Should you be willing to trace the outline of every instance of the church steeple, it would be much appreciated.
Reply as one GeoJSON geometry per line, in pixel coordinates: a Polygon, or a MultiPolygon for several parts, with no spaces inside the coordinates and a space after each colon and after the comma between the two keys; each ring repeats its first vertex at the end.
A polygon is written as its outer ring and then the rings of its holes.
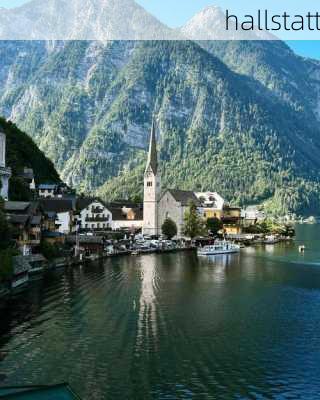
{"type": "Polygon", "coordinates": [[[160,197],[161,187],[161,181],[158,166],[158,161],[156,143],[156,134],[155,121],[153,120],[151,129],[149,149],[148,158],[145,171],[144,178],[144,200],[143,223],[143,235],[149,235],[153,236],[159,234],[158,219],[158,202],[160,197]]]}
{"type": "Polygon", "coordinates": [[[156,131],[154,119],[153,118],[152,124],[149,147],[148,159],[145,172],[147,172],[151,169],[154,175],[157,175],[158,165],[158,160],[156,142],[156,131]]]}

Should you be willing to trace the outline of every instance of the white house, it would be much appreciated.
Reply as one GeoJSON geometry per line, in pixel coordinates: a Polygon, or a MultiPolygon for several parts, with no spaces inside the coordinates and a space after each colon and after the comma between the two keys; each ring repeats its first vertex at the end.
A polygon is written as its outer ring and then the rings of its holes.
{"type": "Polygon", "coordinates": [[[54,198],[56,194],[57,188],[58,190],[58,185],[56,184],[40,184],[38,187],[38,191],[39,197],[44,198],[54,198]]]}
{"type": "Polygon", "coordinates": [[[3,199],[8,200],[9,184],[9,180],[11,176],[11,169],[6,167],[6,136],[4,133],[0,132],[0,180],[1,182],[0,195],[3,199]]]}
{"type": "Polygon", "coordinates": [[[79,198],[77,201],[78,223],[82,229],[91,230],[105,230],[112,229],[112,214],[106,204],[99,199],[91,198],[79,198]]]}
{"type": "Polygon", "coordinates": [[[223,208],[225,204],[225,200],[216,192],[195,192],[196,197],[197,197],[201,204],[203,208],[210,208],[218,210],[223,210],[223,208]]]}

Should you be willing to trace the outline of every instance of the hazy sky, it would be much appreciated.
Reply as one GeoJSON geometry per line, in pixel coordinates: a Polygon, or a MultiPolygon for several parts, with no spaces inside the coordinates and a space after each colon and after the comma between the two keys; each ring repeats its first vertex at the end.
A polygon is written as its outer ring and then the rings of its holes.
{"type": "MultiPolygon", "coordinates": [[[[139,0],[135,0],[150,12],[163,22],[172,27],[176,27],[182,25],[197,12],[209,5],[218,4],[220,0],[139,0]],[[180,6],[183,2],[183,7],[180,6]]],[[[297,53],[302,55],[320,59],[320,41],[290,41],[292,42],[287,42],[297,53]]],[[[9,8],[18,6],[29,1],[30,0],[0,0],[0,7],[5,7],[9,8]]],[[[224,7],[230,7],[233,11],[238,12],[240,11],[238,4],[241,4],[242,10],[245,3],[234,0],[223,0],[224,7]]],[[[262,0],[253,2],[247,7],[262,7],[262,0]]],[[[268,8],[272,8],[274,2],[279,4],[278,0],[268,0],[268,8]]],[[[290,0],[292,5],[298,0],[290,0]]],[[[303,4],[308,4],[310,0],[305,0],[303,4]]]]}

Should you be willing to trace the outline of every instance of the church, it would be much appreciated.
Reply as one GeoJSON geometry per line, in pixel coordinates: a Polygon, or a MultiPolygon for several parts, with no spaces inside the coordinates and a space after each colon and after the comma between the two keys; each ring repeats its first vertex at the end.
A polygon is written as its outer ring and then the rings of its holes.
{"type": "Polygon", "coordinates": [[[0,191],[0,195],[4,200],[8,200],[9,182],[9,180],[11,176],[11,169],[6,167],[6,135],[0,131],[0,180],[1,184],[0,191]]]}
{"type": "Polygon", "coordinates": [[[144,202],[143,235],[150,236],[156,236],[161,235],[161,228],[166,218],[172,219],[175,223],[178,231],[177,236],[179,237],[183,236],[184,216],[191,201],[200,207],[200,203],[194,192],[175,189],[169,189],[162,193],[161,190],[161,180],[158,160],[156,134],[155,123],[152,123],[148,156],[144,177],[144,202]]]}

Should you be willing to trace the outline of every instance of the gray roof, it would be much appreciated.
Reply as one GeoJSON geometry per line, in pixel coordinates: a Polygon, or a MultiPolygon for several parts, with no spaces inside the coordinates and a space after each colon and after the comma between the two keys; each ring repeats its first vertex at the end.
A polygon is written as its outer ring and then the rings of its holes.
{"type": "Polygon", "coordinates": [[[35,215],[37,216],[33,216],[31,220],[31,225],[40,225],[41,221],[41,216],[39,215],[35,215]]]}
{"type": "Polygon", "coordinates": [[[38,188],[41,190],[55,190],[57,188],[57,184],[39,184],[38,188]]]}
{"type": "Polygon", "coordinates": [[[72,199],[61,199],[57,198],[59,199],[41,199],[40,202],[41,207],[43,211],[47,213],[49,212],[53,212],[60,213],[74,210],[74,203],[72,199]]]}
{"type": "Polygon", "coordinates": [[[154,175],[158,174],[157,173],[158,165],[157,150],[156,143],[156,137],[155,124],[153,119],[152,124],[151,132],[149,148],[148,159],[146,167],[146,173],[150,167],[154,175]]]}
{"type": "Polygon", "coordinates": [[[102,200],[100,198],[96,197],[80,197],[79,199],[78,197],[76,204],[76,209],[79,211],[83,211],[81,210],[85,209],[95,202],[101,203],[101,205],[108,209],[109,209],[108,205],[102,200]]]}
{"type": "Polygon", "coordinates": [[[8,201],[4,203],[4,210],[7,211],[23,211],[27,209],[30,205],[32,203],[28,202],[12,201],[8,201]]]}
{"type": "Polygon", "coordinates": [[[30,217],[29,215],[22,214],[9,214],[8,216],[7,214],[8,220],[11,224],[15,224],[24,225],[26,224],[30,217]]]}
{"type": "Polygon", "coordinates": [[[181,203],[182,206],[188,206],[191,202],[198,206],[201,204],[193,191],[187,191],[175,189],[168,189],[168,191],[173,197],[177,202],[181,203]]]}

